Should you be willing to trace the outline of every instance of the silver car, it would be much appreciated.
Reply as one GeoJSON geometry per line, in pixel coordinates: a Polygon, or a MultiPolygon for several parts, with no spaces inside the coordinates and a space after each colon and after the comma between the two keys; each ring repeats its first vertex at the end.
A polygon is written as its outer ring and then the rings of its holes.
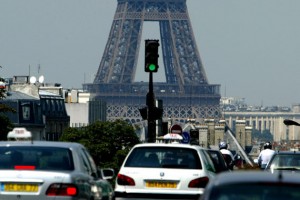
{"type": "MultiPolygon", "coordinates": [[[[53,199],[57,200],[62,199],[80,199],[89,200],[102,199],[102,189],[105,184],[110,184],[104,179],[109,177],[98,178],[99,176],[105,174],[98,170],[92,158],[84,146],[77,143],[57,142],[35,141],[23,141],[21,142],[0,142],[0,199],[10,200],[11,199],[25,200],[44,199],[53,199]]],[[[110,185],[110,190],[108,199],[113,199],[113,189],[110,185]]]]}

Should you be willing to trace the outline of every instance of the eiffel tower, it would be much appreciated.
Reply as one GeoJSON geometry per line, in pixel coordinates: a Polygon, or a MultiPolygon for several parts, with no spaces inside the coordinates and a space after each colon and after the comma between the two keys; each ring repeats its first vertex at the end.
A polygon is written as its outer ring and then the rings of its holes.
{"type": "Polygon", "coordinates": [[[220,99],[220,85],[216,84],[209,84],[200,58],[187,9],[186,0],[118,0],[117,8],[114,17],[108,39],[98,71],[93,82],[88,84],[83,84],[83,89],[94,94],[96,99],[101,99],[107,101],[107,118],[111,121],[122,118],[132,123],[141,123],[143,120],[138,109],[146,106],[146,95],[148,91],[148,82],[134,82],[135,75],[141,42],[143,25],[145,21],[153,21],[159,23],[160,36],[160,43],[163,55],[159,55],[163,60],[166,82],[154,82],[153,89],[156,99],[162,100],[163,104],[163,119],[167,119],[184,123],[188,118],[192,118],[198,121],[208,118],[212,118],[217,119],[221,117],[221,113],[219,105],[220,99]]]}

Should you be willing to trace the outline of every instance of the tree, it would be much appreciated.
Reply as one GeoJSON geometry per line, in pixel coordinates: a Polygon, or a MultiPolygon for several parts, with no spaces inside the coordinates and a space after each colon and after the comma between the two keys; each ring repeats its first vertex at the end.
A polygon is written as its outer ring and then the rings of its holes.
{"type": "MultiPolygon", "coordinates": [[[[8,132],[12,130],[13,129],[13,125],[9,119],[4,113],[9,112],[16,112],[14,109],[1,102],[1,100],[5,98],[6,96],[6,91],[5,87],[0,87],[0,136],[0,140],[7,140],[7,136],[8,132]]],[[[4,81],[0,76],[0,82],[4,83],[4,81]]]]}
{"type": "Polygon", "coordinates": [[[14,126],[13,125],[9,119],[5,115],[1,114],[0,115],[0,140],[5,141],[3,140],[7,140],[7,136],[8,132],[12,130],[14,126]]]}
{"type": "MultiPolygon", "coordinates": [[[[0,113],[9,112],[14,112],[16,111],[12,108],[0,102],[0,113]]],[[[6,88],[1,84],[0,85],[1,85],[0,90],[0,100],[4,99],[5,97],[6,99],[6,88]]],[[[5,83],[3,82],[5,81],[4,79],[0,77],[0,83],[5,83]]]]}
{"type": "Polygon", "coordinates": [[[126,122],[122,120],[118,120],[114,122],[104,122],[98,121],[83,128],[71,128],[65,129],[61,137],[60,136],[60,141],[64,141],[77,142],[82,144],[87,148],[94,159],[97,166],[104,167],[109,167],[114,169],[117,171],[121,165],[125,157],[131,148],[131,147],[140,142],[132,126],[126,122]]]}

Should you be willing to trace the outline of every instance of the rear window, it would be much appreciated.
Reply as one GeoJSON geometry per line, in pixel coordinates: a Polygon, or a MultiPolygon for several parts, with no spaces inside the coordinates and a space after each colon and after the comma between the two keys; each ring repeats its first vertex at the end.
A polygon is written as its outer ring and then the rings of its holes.
{"type": "Polygon", "coordinates": [[[125,164],[125,168],[126,167],[161,168],[169,168],[192,169],[202,169],[202,167],[197,151],[193,149],[169,147],[139,147],[141,148],[136,148],[132,151],[127,160],[125,164]]]}
{"type": "Polygon", "coordinates": [[[50,147],[36,147],[32,146],[28,147],[10,146],[12,147],[0,147],[0,169],[26,169],[49,170],[74,170],[73,158],[70,150],[66,148],[50,147]]]}
{"type": "Polygon", "coordinates": [[[299,167],[300,165],[300,154],[276,154],[271,162],[272,167],[276,168],[279,167],[299,167]]]}
{"type": "Polygon", "coordinates": [[[209,198],[212,200],[230,200],[234,199],[245,200],[277,200],[282,199],[293,200],[300,199],[300,192],[298,184],[293,184],[271,183],[266,183],[268,182],[259,184],[261,183],[250,184],[250,183],[245,184],[239,183],[241,184],[232,184],[215,188],[211,192],[212,196],[209,198]]]}

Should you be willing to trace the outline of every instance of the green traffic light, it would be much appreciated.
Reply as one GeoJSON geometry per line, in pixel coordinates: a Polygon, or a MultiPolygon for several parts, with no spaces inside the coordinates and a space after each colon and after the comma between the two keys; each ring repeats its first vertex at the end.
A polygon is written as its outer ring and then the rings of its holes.
{"type": "Polygon", "coordinates": [[[150,64],[148,68],[149,68],[150,71],[156,71],[156,65],[154,64],[150,64]]]}

